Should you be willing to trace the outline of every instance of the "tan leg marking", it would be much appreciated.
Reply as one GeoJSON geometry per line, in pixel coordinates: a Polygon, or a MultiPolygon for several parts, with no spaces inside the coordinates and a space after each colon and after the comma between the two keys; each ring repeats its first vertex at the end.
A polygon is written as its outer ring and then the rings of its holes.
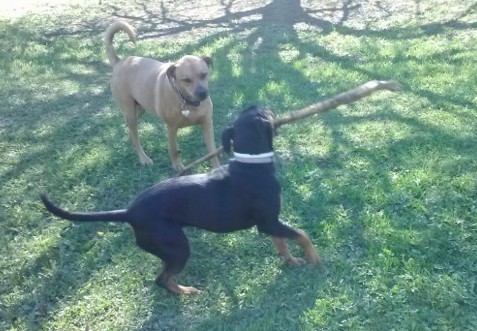
{"type": "Polygon", "coordinates": [[[291,265],[297,266],[301,266],[307,262],[303,259],[295,257],[289,252],[286,242],[284,238],[274,237],[272,237],[273,242],[275,247],[279,254],[283,257],[285,261],[291,265]]]}
{"type": "MultiPolygon", "coordinates": [[[[302,230],[296,229],[298,236],[296,239],[298,243],[303,249],[305,253],[306,261],[314,265],[320,265],[321,259],[311,241],[306,233],[302,230]]],[[[273,237],[272,235],[272,239],[275,247],[278,252],[289,264],[298,266],[302,265],[306,263],[304,259],[298,258],[293,256],[289,251],[286,243],[285,238],[273,237]]]]}
{"type": "Polygon", "coordinates": [[[197,288],[184,286],[176,284],[172,279],[169,279],[165,285],[169,291],[170,291],[176,294],[187,295],[191,295],[200,293],[200,292],[197,288]]]}
{"type": "Polygon", "coordinates": [[[297,241],[300,246],[304,249],[305,255],[307,261],[312,264],[317,265],[321,263],[321,259],[311,241],[308,236],[304,231],[300,229],[295,229],[298,233],[297,241]]]}

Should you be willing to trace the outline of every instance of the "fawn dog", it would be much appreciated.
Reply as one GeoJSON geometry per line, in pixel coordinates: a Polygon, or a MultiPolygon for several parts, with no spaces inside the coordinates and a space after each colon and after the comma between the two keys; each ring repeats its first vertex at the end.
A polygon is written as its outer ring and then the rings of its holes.
{"type": "MultiPolygon", "coordinates": [[[[111,85],[112,94],[123,113],[132,143],[141,163],[145,165],[152,164],[152,160],[146,155],[139,141],[138,128],[138,119],[146,110],[160,117],[166,123],[168,135],[169,154],[174,170],[179,171],[184,168],[179,156],[176,139],[178,130],[183,127],[195,125],[201,125],[206,146],[209,153],[215,151],[215,145],[212,115],[213,107],[209,93],[208,84],[210,76],[209,71],[213,60],[209,57],[201,57],[189,55],[184,56],[175,63],[165,63],[144,57],[130,56],[123,59],[119,58],[113,46],[113,39],[116,33],[120,31],[126,32],[130,40],[135,42],[135,32],[129,24],[118,19],[107,28],[104,39],[108,58],[113,70],[111,85]]],[[[210,161],[214,168],[220,166],[218,158],[214,158],[210,161]]]]}

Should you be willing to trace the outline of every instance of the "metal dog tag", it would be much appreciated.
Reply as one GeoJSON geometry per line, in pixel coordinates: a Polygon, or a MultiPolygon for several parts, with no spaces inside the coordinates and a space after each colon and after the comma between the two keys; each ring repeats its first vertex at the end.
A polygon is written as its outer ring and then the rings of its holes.
{"type": "Polygon", "coordinates": [[[182,110],[181,112],[184,117],[188,117],[190,113],[190,110],[182,110]]]}

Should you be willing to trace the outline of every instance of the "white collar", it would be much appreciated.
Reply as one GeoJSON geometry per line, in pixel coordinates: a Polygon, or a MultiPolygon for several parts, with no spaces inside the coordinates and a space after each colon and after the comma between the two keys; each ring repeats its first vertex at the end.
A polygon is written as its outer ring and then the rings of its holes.
{"type": "Polygon", "coordinates": [[[246,154],[234,152],[234,159],[232,160],[243,163],[256,164],[261,164],[270,163],[274,162],[274,152],[270,152],[258,154],[246,154]]]}

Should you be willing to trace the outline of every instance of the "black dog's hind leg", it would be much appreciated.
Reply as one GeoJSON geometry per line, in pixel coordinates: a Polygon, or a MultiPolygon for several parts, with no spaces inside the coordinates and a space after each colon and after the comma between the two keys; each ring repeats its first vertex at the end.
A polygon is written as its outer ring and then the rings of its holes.
{"type": "Polygon", "coordinates": [[[173,279],[173,276],[179,273],[184,268],[185,264],[181,264],[176,261],[172,262],[172,263],[164,261],[164,267],[162,271],[158,276],[155,281],[157,285],[163,287],[173,293],[178,294],[195,294],[201,292],[197,288],[193,287],[185,286],[177,284],[173,279]]]}
{"type": "MultiPolygon", "coordinates": [[[[311,241],[308,236],[303,230],[299,229],[294,229],[296,232],[296,237],[294,238],[303,249],[305,253],[306,260],[310,263],[316,265],[320,263],[321,259],[311,241]]],[[[306,262],[303,259],[295,257],[289,252],[285,238],[282,237],[272,236],[273,243],[278,252],[289,264],[294,265],[302,265],[306,262]]]]}
{"type": "Polygon", "coordinates": [[[151,229],[142,233],[136,233],[136,237],[138,245],[145,250],[157,256],[163,261],[164,265],[163,269],[156,279],[155,283],[173,293],[180,294],[194,294],[199,292],[197,288],[178,285],[172,278],[183,270],[190,255],[190,248],[188,240],[183,231],[180,227],[172,226],[167,223],[151,233],[151,229]]]}
{"type": "Polygon", "coordinates": [[[293,256],[289,251],[288,248],[285,238],[283,238],[272,236],[272,240],[275,247],[280,256],[288,263],[291,265],[298,266],[305,264],[306,262],[304,259],[293,256]]]}
{"type": "Polygon", "coordinates": [[[299,245],[303,248],[305,255],[307,261],[312,264],[319,264],[321,260],[307,234],[303,230],[291,228],[277,221],[275,222],[260,226],[258,231],[271,235],[275,247],[279,254],[291,265],[304,265],[305,260],[293,256],[289,251],[285,239],[287,238],[296,240],[299,245]]]}

